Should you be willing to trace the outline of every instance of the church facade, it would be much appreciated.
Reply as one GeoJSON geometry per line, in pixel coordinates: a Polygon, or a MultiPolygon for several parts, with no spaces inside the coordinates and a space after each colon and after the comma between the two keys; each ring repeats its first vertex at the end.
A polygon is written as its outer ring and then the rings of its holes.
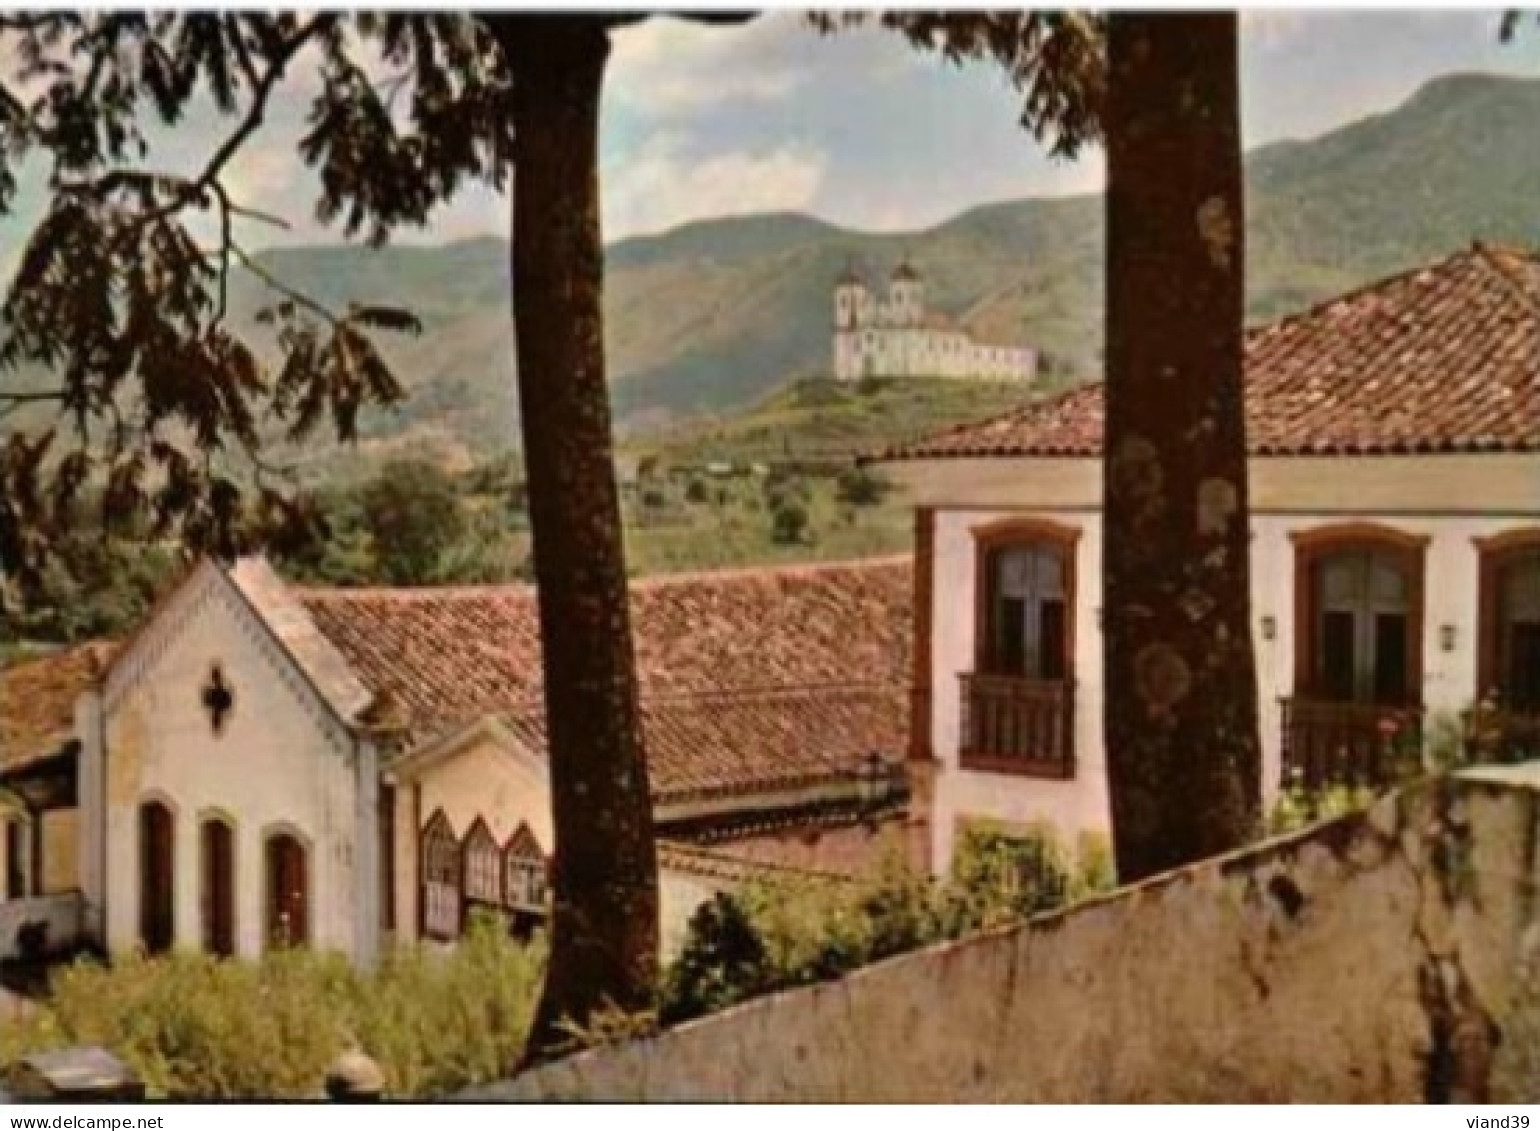
{"type": "Polygon", "coordinates": [[[1037,375],[1037,353],[1031,348],[978,341],[964,328],[945,316],[926,311],[923,278],[907,261],[893,271],[884,297],[853,269],[848,269],[835,284],[834,301],[833,367],[836,380],[856,381],[869,377],[940,377],[1030,381],[1037,375]]]}

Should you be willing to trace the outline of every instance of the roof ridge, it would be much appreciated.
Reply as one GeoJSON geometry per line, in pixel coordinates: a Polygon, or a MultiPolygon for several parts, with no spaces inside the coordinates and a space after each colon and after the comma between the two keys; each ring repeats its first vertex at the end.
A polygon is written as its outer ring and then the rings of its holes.
{"type": "Polygon", "coordinates": [[[1517,245],[1496,243],[1478,240],[1473,242],[1473,250],[1479,260],[1516,294],[1520,301],[1540,312],[1540,291],[1532,289],[1521,279],[1517,278],[1504,257],[1509,255],[1529,262],[1540,271],[1540,256],[1517,245]]]}
{"type": "Polygon", "coordinates": [[[492,582],[443,585],[410,585],[406,586],[372,585],[365,586],[291,585],[290,590],[302,600],[313,598],[323,600],[332,599],[381,598],[402,600],[526,593],[534,594],[535,584],[528,582],[492,582]]]}
{"type": "Polygon", "coordinates": [[[856,572],[904,564],[912,562],[912,553],[900,553],[834,560],[760,564],[653,574],[630,579],[631,588],[648,589],[708,580],[743,578],[759,576],[802,577],[825,573],[856,572]]]}
{"type": "MultiPolygon", "coordinates": [[[[834,560],[759,564],[652,574],[627,579],[630,589],[653,589],[708,580],[726,580],[758,576],[801,577],[825,573],[854,572],[904,564],[912,561],[912,554],[900,553],[834,560]]],[[[448,585],[382,586],[350,586],[298,585],[290,587],[301,599],[342,600],[377,598],[402,601],[506,595],[535,595],[537,586],[530,582],[505,582],[448,585]]]]}
{"type": "Polygon", "coordinates": [[[1458,249],[1440,258],[1380,277],[1313,303],[1300,310],[1281,316],[1274,320],[1246,330],[1243,336],[1248,346],[1252,338],[1259,338],[1326,313],[1332,308],[1345,303],[1350,304],[1391,286],[1424,273],[1440,271],[1453,265],[1457,260],[1479,258],[1480,243],[1473,243],[1472,247],[1458,249]]]}
{"type": "Polygon", "coordinates": [[[1105,386],[1105,376],[1084,381],[1039,400],[1035,400],[986,417],[959,422],[936,431],[918,435],[911,439],[892,444],[874,454],[858,456],[858,463],[881,462],[902,454],[913,445],[932,443],[952,436],[989,428],[1007,421],[1014,421],[1032,414],[1046,411],[1077,396],[1084,396],[1105,386]]]}

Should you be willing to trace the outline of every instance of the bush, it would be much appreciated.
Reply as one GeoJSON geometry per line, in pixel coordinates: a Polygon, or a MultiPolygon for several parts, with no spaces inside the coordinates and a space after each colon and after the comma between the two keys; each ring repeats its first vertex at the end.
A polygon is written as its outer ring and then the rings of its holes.
{"type": "Polygon", "coordinates": [[[258,961],[224,960],[187,952],[154,959],[128,955],[109,966],[84,960],[56,974],[48,1005],[0,1032],[0,1065],[32,1051],[68,1045],[100,1044],[121,1057],[141,1075],[153,1096],[210,1099],[319,1098],[326,1069],[343,1050],[355,1045],[381,1064],[391,1096],[435,1095],[505,1075],[522,1051],[543,971],[543,946],[513,943],[497,924],[476,918],[457,947],[447,954],[412,945],[388,952],[373,971],[358,971],[343,955],[296,949],[271,952],[258,961]]]}
{"type": "Polygon", "coordinates": [[[801,543],[805,539],[809,524],[809,515],[806,505],[794,498],[783,498],[775,507],[772,514],[771,537],[774,543],[784,545],[801,543]]]}
{"type": "Polygon", "coordinates": [[[843,471],[837,479],[836,492],[839,501],[851,506],[869,507],[880,504],[892,488],[886,479],[864,467],[855,467],[843,471]]]}
{"type": "Polygon", "coordinates": [[[813,879],[752,884],[701,906],[690,921],[685,945],[665,977],[661,1015],[664,1023],[675,1024],[766,993],[836,978],[871,962],[1057,908],[1070,899],[1111,886],[1110,847],[1104,838],[1082,838],[1079,864],[1072,865],[1046,826],[1018,834],[980,825],[961,834],[951,875],[941,883],[919,875],[895,858],[874,878],[860,883],[813,879]]]}
{"type": "Polygon", "coordinates": [[[1313,790],[1301,786],[1291,786],[1283,791],[1268,818],[1268,834],[1281,835],[1305,828],[1316,823],[1366,809],[1374,801],[1375,793],[1370,787],[1356,785],[1335,785],[1313,790]]]}

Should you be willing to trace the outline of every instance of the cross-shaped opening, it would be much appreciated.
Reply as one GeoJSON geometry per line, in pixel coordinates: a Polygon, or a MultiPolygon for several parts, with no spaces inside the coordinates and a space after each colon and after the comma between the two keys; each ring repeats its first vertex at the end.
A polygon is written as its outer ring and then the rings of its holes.
{"type": "Polygon", "coordinates": [[[222,731],[226,720],[234,705],[234,697],[232,689],[227,685],[221,666],[216,664],[211,669],[208,682],[202,691],[202,704],[209,714],[214,734],[219,735],[222,731]]]}

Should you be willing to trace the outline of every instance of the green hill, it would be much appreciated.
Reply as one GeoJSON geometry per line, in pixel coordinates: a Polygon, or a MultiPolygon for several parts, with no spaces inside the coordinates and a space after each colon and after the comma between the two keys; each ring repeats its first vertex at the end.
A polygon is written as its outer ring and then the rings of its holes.
{"type": "MultiPolygon", "coordinates": [[[[752,215],[691,224],[660,235],[619,241],[607,253],[607,334],[617,419],[624,432],[654,431],[686,417],[727,413],[758,401],[790,380],[825,373],[828,366],[831,282],[850,259],[884,270],[906,254],[926,276],[928,304],[979,331],[1040,347],[1060,371],[1088,377],[1100,369],[1104,244],[1101,199],[1086,196],[981,206],[926,231],[879,235],[848,230],[799,214],[752,215]]],[[[1311,140],[1272,144],[1247,155],[1250,315],[1263,320],[1482,239],[1535,245],[1540,233],[1540,81],[1458,74],[1430,82],[1400,107],[1311,140]]],[[[375,415],[364,424],[371,445],[426,441],[475,454],[507,445],[516,421],[505,243],[487,239],[423,248],[307,247],[266,252],[265,265],[298,288],[334,302],[375,301],[411,305],[427,324],[423,337],[394,347],[394,360],[412,395],[399,412],[375,415]]],[[[258,298],[250,286],[237,297],[237,317],[249,317],[258,298]]]]}

